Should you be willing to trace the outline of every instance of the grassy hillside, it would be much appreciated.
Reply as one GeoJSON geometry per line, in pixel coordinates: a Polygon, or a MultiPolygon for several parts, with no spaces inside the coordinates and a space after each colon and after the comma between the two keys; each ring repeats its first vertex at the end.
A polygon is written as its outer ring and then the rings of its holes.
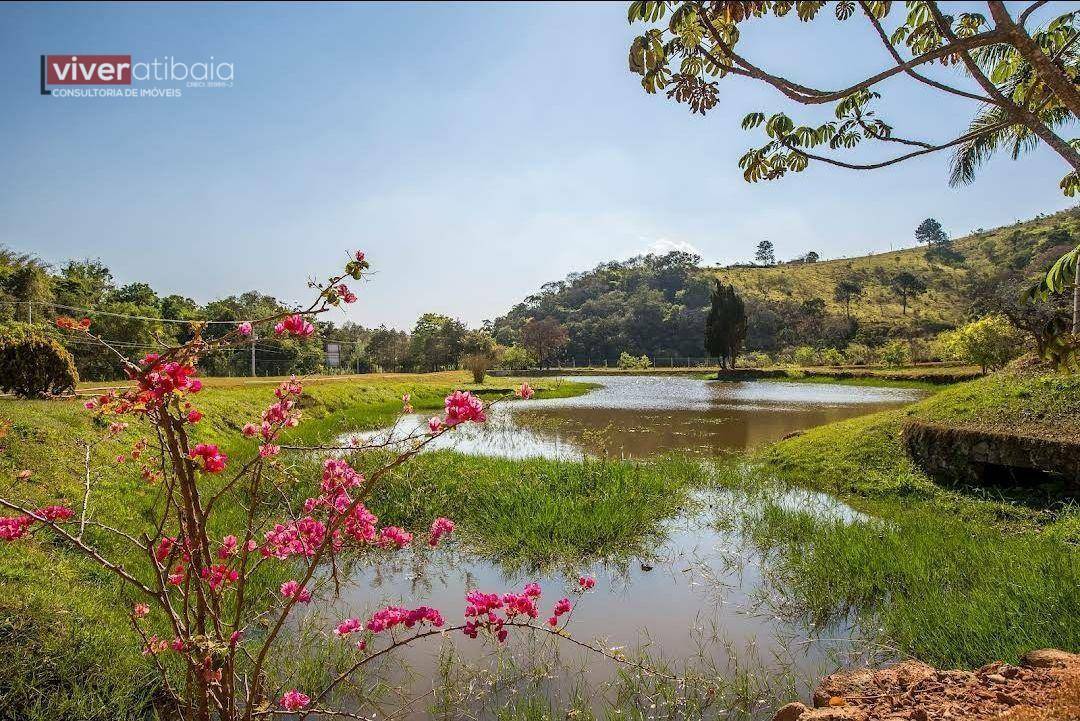
{"type": "Polygon", "coordinates": [[[726,282],[734,284],[744,296],[753,299],[802,302],[814,298],[824,299],[828,313],[844,314],[844,306],[834,300],[834,289],[838,280],[854,275],[862,281],[865,293],[861,301],[852,304],[852,315],[862,323],[882,323],[905,326],[954,326],[963,320],[972,302],[965,292],[965,283],[972,273],[994,276],[1011,272],[1033,275],[1045,269],[1056,248],[1067,243],[1066,232],[1074,246],[1080,238],[1080,207],[955,239],[953,247],[965,256],[956,266],[929,262],[926,258],[926,247],[917,247],[871,255],[806,263],[783,264],[770,267],[734,266],[709,271],[726,282]],[[907,314],[903,313],[900,301],[886,286],[887,279],[901,271],[911,272],[926,283],[929,291],[909,303],[907,314]]]}

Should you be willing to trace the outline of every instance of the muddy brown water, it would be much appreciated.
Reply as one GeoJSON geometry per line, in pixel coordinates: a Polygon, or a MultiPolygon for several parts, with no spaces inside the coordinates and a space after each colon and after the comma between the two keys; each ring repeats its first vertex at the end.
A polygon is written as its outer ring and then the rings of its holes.
{"type": "MultiPolygon", "coordinates": [[[[729,492],[702,492],[691,510],[666,522],[661,538],[646,558],[618,558],[545,573],[532,573],[481,558],[453,542],[435,551],[406,552],[352,574],[332,606],[315,611],[325,626],[352,615],[364,618],[382,604],[429,605],[441,609],[449,624],[460,623],[465,591],[475,588],[488,592],[520,591],[526,582],[539,582],[543,590],[541,614],[563,595],[571,595],[579,572],[596,576],[597,588],[577,599],[571,629],[576,637],[624,652],[642,648],[680,670],[712,668],[714,673],[735,674],[734,669],[751,670],[763,685],[748,695],[758,716],[765,717],[777,698],[794,693],[806,696],[812,679],[850,663],[867,661],[878,653],[846,616],[831,621],[826,627],[812,628],[780,611],[783,592],[770,580],[768,556],[757,550],[736,524],[717,523],[717,518],[735,511],[745,519],[760,511],[754,500],[729,492]]],[[[581,397],[510,403],[495,410],[488,424],[454,432],[453,447],[460,452],[511,457],[581,458],[582,453],[640,457],[677,449],[704,456],[755,446],[805,428],[911,403],[923,393],[906,389],[772,382],[714,383],[681,377],[572,377],[604,386],[581,397]]],[[[396,651],[367,681],[371,687],[379,677],[398,690],[385,696],[377,718],[431,718],[449,653],[460,663],[449,704],[452,718],[495,718],[499,708],[534,691],[560,708],[574,693],[583,693],[601,717],[614,692],[607,685],[616,677],[613,663],[565,642],[535,642],[520,631],[504,647],[456,634],[426,639],[396,651]],[[495,676],[503,678],[492,691],[489,685],[495,676]]],[[[778,499],[781,504],[845,522],[867,520],[835,498],[805,491],[790,491],[778,499]]],[[[418,415],[399,423],[394,433],[406,434],[426,420],[418,415]]],[[[370,704],[353,702],[353,710],[368,717],[375,709],[370,704]]]]}

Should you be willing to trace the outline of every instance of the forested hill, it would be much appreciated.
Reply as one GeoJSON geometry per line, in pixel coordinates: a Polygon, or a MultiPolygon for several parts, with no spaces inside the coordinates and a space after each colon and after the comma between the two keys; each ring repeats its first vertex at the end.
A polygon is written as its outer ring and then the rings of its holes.
{"type": "Polygon", "coordinates": [[[929,253],[926,245],[868,256],[812,262],[803,259],[766,265],[699,267],[699,257],[681,252],[610,262],[547,284],[492,323],[499,343],[517,342],[521,327],[530,319],[553,318],[565,326],[570,338],[563,355],[579,359],[616,358],[622,352],[653,357],[703,355],[703,329],[709,302],[709,290],[714,276],[734,285],[746,303],[748,318],[747,350],[776,351],[796,345],[843,348],[851,342],[875,347],[893,338],[926,338],[976,316],[995,311],[1014,312],[1019,287],[1080,240],[1080,212],[1078,208],[955,239],[929,253]]]}

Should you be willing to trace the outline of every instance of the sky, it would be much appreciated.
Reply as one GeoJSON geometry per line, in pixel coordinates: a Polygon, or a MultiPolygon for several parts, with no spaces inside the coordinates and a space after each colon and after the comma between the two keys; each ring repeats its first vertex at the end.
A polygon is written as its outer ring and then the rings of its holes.
{"type": "MultiPolygon", "coordinates": [[[[422,312],[443,312],[474,326],[498,316],[544,284],[605,261],[672,249],[693,250],[709,264],[749,260],[758,241],[771,240],[780,259],[815,250],[827,259],[913,245],[913,228],[933,215],[955,236],[1072,206],[1056,187],[1066,166],[1045,147],[1017,161],[994,159],[973,184],[956,190],[947,186],[947,155],[937,154],[866,174],[817,165],[776,182],[746,184],[736,163],[762,136],[739,129],[746,112],[788,110],[797,121],[821,121],[821,110],[788,105],[772,89],[733,77],[720,82],[720,105],[705,117],[643,89],[627,68],[627,47],[643,26],[626,23],[626,2],[512,4],[5,4],[0,7],[0,220],[0,243],[59,265],[71,257],[101,258],[120,283],[147,280],[162,294],[179,293],[203,302],[253,288],[292,303],[310,298],[305,282],[341,267],[349,250],[364,249],[376,272],[360,289],[361,301],[331,320],[409,328],[422,312]],[[170,56],[181,62],[231,62],[232,87],[186,88],[175,98],[46,97],[39,93],[40,54],[131,54],[135,62],[170,56]]],[[[804,84],[841,88],[887,66],[889,58],[858,16],[844,25],[825,15],[809,28],[793,18],[744,26],[740,49],[804,84]]],[[[938,141],[957,136],[976,107],[899,77],[882,84],[881,115],[901,133],[938,141]]]]}

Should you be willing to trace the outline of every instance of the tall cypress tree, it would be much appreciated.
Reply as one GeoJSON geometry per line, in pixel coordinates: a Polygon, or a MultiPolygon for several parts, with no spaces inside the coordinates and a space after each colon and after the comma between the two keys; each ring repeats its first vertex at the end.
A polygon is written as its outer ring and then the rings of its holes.
{"type": "Polygon", "coordinates": [[[705,336],[705,346],[708,353],[719,358],[721,368],[734,368],[737,355],[741,349],[746,335],[747,322],[744,304],[732,285],[725,285],[715,278],[711,294],[711,307],[706,321],[705,336]]]}

